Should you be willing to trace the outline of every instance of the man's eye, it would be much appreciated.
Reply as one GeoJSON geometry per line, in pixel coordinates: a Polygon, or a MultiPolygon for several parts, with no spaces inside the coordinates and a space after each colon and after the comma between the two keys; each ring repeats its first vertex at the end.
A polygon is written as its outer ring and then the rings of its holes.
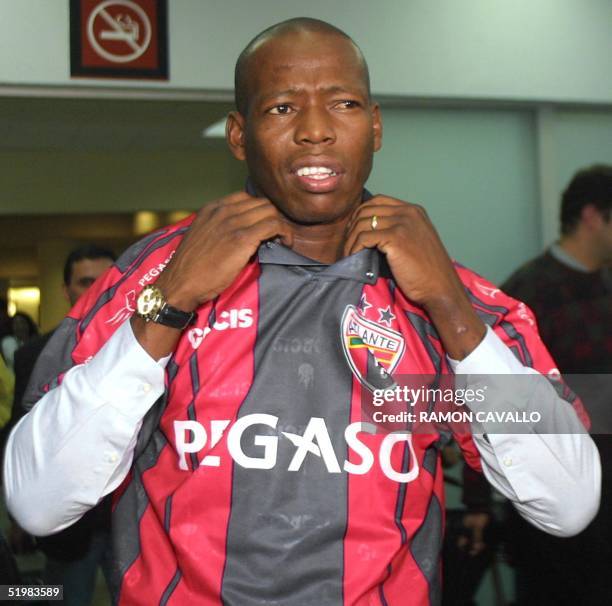
{"type": "Polygon", "coordinates": [[[286,104],[281,104],[275,106],[268,110],[269,114],[282,115],[291,113],[292,110],[290,106],[286,104]]]}
{"type": "Polygon", "coordinates": [[[340,109],[352,109],[360,106],[360,102],[353,100],[343,100],[336,103],[335,108],[340,109]]]}

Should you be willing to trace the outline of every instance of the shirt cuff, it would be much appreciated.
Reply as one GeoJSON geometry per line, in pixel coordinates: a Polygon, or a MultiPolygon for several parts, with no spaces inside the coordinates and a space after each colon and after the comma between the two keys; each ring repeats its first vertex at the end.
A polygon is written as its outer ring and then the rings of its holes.
{"type": "Polygon", "coordinates": [[[459,375],[476,374],[484,375],[485,374],[524,374],[528,371],[520,362],[492,329],[488,326],[486,326],[487,333],[481,342],[467,357],[460,361],[455,360],[447,356],[448,361],[454,373],[459,375]]]}
{"type": "Polygon", "coordinates": [[[83,378],[92,390],[128,418],[141,419],[144,412],[133,402],[141,402],[145,412],[150,406],[152,396],[154,402],[164,391],[165,367],[170,357],[170,355],[156,362],[143,348],[134,335],[128,319],[113,335],[100,350],[83,368],[83,378]]]}

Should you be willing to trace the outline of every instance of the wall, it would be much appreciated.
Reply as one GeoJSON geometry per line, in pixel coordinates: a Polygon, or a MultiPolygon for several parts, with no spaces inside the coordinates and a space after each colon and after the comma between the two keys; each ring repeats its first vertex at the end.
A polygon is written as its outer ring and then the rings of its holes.
{"type": "Polygon", "coordinates": [[[605,162],[612,165],[612,112],[561,111],[557,111],[557,118],[555,132],[557,165],[556,178],[557,190],[560,194],[577,168],[583,167],[591,164],[605,162]]]}
{"type": "Polygon", "coordinates": [[[0,152],[0,172],[2,213],[67,213],[128,212],[142,210],[196,209],[206,202],[243,187],[244,169],[241,164],[229,158],[229,152],[171,151],[164,152],[124,151],[104,152],[32,151],[0,152]]]}
{"type": "MultiPolygon", "coordinates": [[[[555,239],[558,233],[559,195],[575,171],[594,162],[612,163],[612,111],[549,110],[544,114],[532,108],[523,110],[392,108],[383,108],[384,136],[382,149],[375,157],[375,165],[368,186],[373,191],[424,204],[453,256],[494,282],[501,282],[511,271],[555,239]]],[[[0,214],[127,212],[145,210],[197,209],[202,204],[243,186],[245,166],[233,160],[220,142],[218,149],[154,151],[130,150],[109,152],[29,151],[0,152],[0,214]]]]}
{"type": "Polygon", "coordinates": [[[596,163],[604,163],[612,165],[612,111],[590,111],[578,109],[546,108],[540,109],[537,116],[539,177],[540,185],[541,230],[540,239],[543,245],[548,245],[557,238],[559,231],[559,207],[561,194],[575,172],[580,169],[596,163]]]}
{"type": "Polygon", "coordinates": [[[169,0],[170,81],[166,83],[76,79],[69,78],[69,23],[68,0],[0,0],[0,39],[4,48],[12,52],[0,52],[0,83],[7,85],[42,85],[49,86],[177,89],[184,91],[232,91],[233,62],[246,42],[264,27],[289,17],[312,16],[327,20],[347,30],[363,48],[372,70],[374,91],[383,95],[472,99],[477,98],[612,103],[612,73],[605,59],[612,56],[612,3],[607,0],[470,0],[461,2],[454,0],[354,0],[350,3],[322,1],[274,0],[169,0]]]}
{"type": "Polygon", "coordinates": [[[383,111],[384,127],[383,147],[375,159],[375,167],[369,183],[372,192],[379,192],[422,204],[428,211],[451,255],[489,279],[498,282],[524,259],[535,254],[539,248],[538,188],[534,130],[532,114],[527,111],[503,111],[432,109],[395,109],[383,111]]]}

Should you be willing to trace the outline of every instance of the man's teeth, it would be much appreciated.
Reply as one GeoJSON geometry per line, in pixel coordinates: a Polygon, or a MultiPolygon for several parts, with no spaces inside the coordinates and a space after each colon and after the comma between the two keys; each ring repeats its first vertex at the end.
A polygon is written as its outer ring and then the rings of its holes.
{"type": "Polygon", "coordinates": [[[330,176],[335,176],[336,174],[332,169],[325,167],[303,167],[297,170],[297,176],[307,176],[311,178],[318,179],[324,179],[330,176]]]}

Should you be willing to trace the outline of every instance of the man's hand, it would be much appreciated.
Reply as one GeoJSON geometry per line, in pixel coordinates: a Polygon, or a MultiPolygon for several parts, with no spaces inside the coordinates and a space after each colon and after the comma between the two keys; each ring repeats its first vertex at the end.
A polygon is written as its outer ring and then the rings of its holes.
{"type": "Polygon", "coordinates": [[[185,311],[193,311],[202,304],[216,297],[230,285],[255,253],[262,242],[278,236],[288,246],[292,246],[292,231],[290,226],[271,202],[264,198],[255,198],[244,192],[235,192],[201,209],[172,259],[156,283],[167,298],[169,303],[185,311]]]}
{"type": "MultiPolygon", "coordinates": [[[[192,311],[217,296],[233,282],[263,241],[277,237],[289,248],[293,243],[293,234],[290,226],[271,202],[264,198],[255,198],[244,192],[236,192],[201,208],[170,262],[156,282],[169,304],[183,311],[192,311]]],[[[160,359],[173,351],[181,334],[178,330],[153,323],[148,323],[136,316],[132,316],[132,327],[136,337],[144,349],[155,359],[160,359]]]]}
{"type": "Polygon", "coordinates": [[[347,237],[344,251],[345,255],[353,254],[364,248],[377,248],[385,254],[391,270],[398,286],[407,297],[424,308],[431,318],[443,341],[447,353],[453,358],[460,360],[469,354],[481,341],[485,333],[485,327],[475,313],[449,257],[433,225],[422,207],[385,196],[376,196],[356,209],[347,228],[347,237]],[[373,229],[373,217],[377,218],[373,229]]]}

